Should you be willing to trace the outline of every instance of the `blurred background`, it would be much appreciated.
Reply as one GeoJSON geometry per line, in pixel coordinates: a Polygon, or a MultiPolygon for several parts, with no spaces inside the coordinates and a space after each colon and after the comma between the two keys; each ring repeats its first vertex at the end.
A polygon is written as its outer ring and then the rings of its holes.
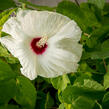
{"type": "MultiPolygon", "coordinates": [[[[33,3],[38,5],[51,6],[55,6],[60,2],[63,0],[27,0],[33,3]]],[[[75,2],[76,1],[78,1],[80,3],[81,2],[85,2],[87,0],[70,0],[75,2]]],[[[109,0],[105,0],[108,2],[109,2],[109,0]]]]}

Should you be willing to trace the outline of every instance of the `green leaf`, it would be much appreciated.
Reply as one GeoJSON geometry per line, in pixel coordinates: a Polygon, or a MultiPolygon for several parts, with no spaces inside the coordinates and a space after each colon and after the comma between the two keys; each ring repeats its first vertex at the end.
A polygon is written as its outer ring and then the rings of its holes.
{"type": "Polygon", "coordinates": [[[61,104],[60,104],[58,109],[65,109],[64,103],[63,103],[61,104]]]}
{"type": "Polygon", "coordinates": [[[108,38],[109,30],[109,26],[107,25],[105,25],[99,28],[94,30],[90,36],[86,41],[86,45],[87,47],[84,51],[82,57],[82,59],[89,59],[87,58],[96,59],[105,59],[109,57],[109,49],[108,51],[109,47],[108,41],[109,42],[108,40],[105,40],[108,38]]]}
{"type": "Polygon", "coordinates": [[[14,1],[12,0],[1,0],[0,3],[0,10],[3,10],[14,7],[16,6],[14,1]]]}
{"type": "Polygon", "coordinates": [[[103,109],[108,109],[109,107],[109,92],[107,92],[104,96],[102,103],[103,107],[103,109]]]}
{"type": "Polygon", "coordinates": [[[104,5],[105,5],[105,1],[107,0],[88,0],[88,4],[89,3],[95,4],[98,8],[103,9],[104,5]]]}
{"type": "Polygon", "coordinates": [[[1,32],[1,37],[8,36],[9,36],[9,34],[4,32],[1,32]]]}
{"type": "Polygon", "coordinates": [[[24,107],[26,107],[26,109],[31,109],[29,108],[34,109],[36,101],[36,97],[37,93],[36,95],[36,90],[32,83],[31,84],[30,80],[24,77],[20,76],[19,75],[16,79],[17,89],[16,97],[14,98],[17,103],[24,107]]]}
{"type": "MultiPolygon", "coordinates": [[[[80,72],[88,72],[95,73],[99,73],[89,67],[87,63],[85,62],[82,63],[81,62],[78,70],[80,72]]],[[[91,74],[90,75],[91,77],[91,74]]]]}
{"type": "Polygon", "coordinates": [[[70,104],[63,103],[59,105],[59,109],[74,109],[71,104],[70,104]]]}
{"type": "MultiPolygon", "coordinates": [[[[101,25],[99,21],[100,20],[98,20],[96,15],[90,7],[88,3],[81,3],[80,5],[80,9],[81,9],[85,17],[84,22],[86,23],[87,21],[87,24],[84,24],[88,27],[93,27],[91,28],[96,27],[100,27],[101,25]]],[[[93,8],[93,7],[92,6],[92,8],[93,8]]]]}
{"type": "Polygon", "coordinates": [[[102,43],[101,49],[104,51],[109,50],[109,39],[107,40],[102,43]]]}
{"type": "Polygon", "coordinates": [[[89,52],[85,54],[88,55],[90,57],[92,58],[90,59],[105,59],[109,58],[109,51],[96,51],[89,53],[89,52]]]}
{"type": "Polygon", "coordinates": [[[64,15],[70,17],[68,18],[74,19],[83,30],[87,29],[86,28],[84,24],[82,19],[84,18],[84,14],[83,13],[77,5],[72,2],[68,1],[64,1],[59,3],[57,8],[56,11],[64,15]]]}
{"type": "Polygon", "coordinates": [[[48,91],[46,98],[45,104],[45,108],[43,109],[47,109],[50,108],[54,105],[54,101],[49,92],[48,91]]]}
{"type": "Polygon", "coordinates": [[[38,109],[44,109],[45,107],[46,98],[46,94],[44,92],[40,91],[38,91],[37,94],[37,98],[36,105],[38,109]]]}
{"type": "Polygon", "coordinates": [[[104,87],[100,84],[95,81],[87,79],[83,79],[85,80],[82,82],[77,82],[73,85],[75,86],[69,86],[62,92],[62,96],[64,101],[65,102],[69,104],[70,102],[70,104],[76,99],[80,96],[82,96],[87,97],[87,98],[96,100],[97,99],[101,99],[103,96],[105,92],[104,87]]]}
{"type": "Polygon", "coordinates": [[[16,77],[16,75],[12,70],[10,66],[6,63],[4,61],[0,60],[0,81],[4,81],[3,80],[7,81],[8,80],[16,77]]]}
{"type": "Polygon", "coordinates": [[[83,4],[79,6],[81,7],[79,7],[74,3],[70,1],[63,1],[59,3],[57,8],[56,11],[66,16],[67,16],[77,22],[77,23],[81,28],[83,31],[86,31],[88,27],[95,27],[93,26],[97,27],[100,26],[100,25],[97,19],[96,18],[96,17],[89,7],[88,4],[83,4]]]}
{"type": "Polygon", "coordinates": [[[105,89],[109,88],[109,64],[107,67],[108,72],[104,75],[104,84],[103,82],[105,89]]]}
{"type": "Polygon", "coordinates": [[[67,87],[68,84],[70,84],[70,81],[67,75],[62,75],[64,76],[61,76],[54,78],[51,79],[51,82],[54,88],[58,89],[63,90],[67,87]]]}
{"type": "Polygon", "coordinates": [[[72,109],[93,109],[94,105],[95,105],[95,101],[85,97],[79,96],[76,100],[72,102],[72,109]]]}
{"type": "Polygon", "coordinates": [[[1,104],[0,109],[22,109],[18,107],[20,106],[12,105],[2,105],[1,104]]]}
{"type": "Polygon", "coordinates": [[[14,9],[10,9],[3,11],[5,12],[0,13],[0,27],[2,27],[4,23],[8,20],[9,17],[12,13],[13,12],[17,9],[16,8],[14,9]]]}
{"type": "Polygon", "coordinates": [[[74,84],[74,86],[77,86],[83,88],[87,88],[88,90],[92,89],[90,90],[97,91],[104,91],[104,87],[102,85],[95,81],[90,79],[83,79],[83,80],[82,82],[82,78],[81,81],[76,81],[74,84]]]}
{"type": "Polygon", "coordinates": [[[8,103],[10,99],[11,99],[15,96],[16,92],[16,80],[15,82],[16,75],[12,70],[10,66],[6,63],[4,61],[0,60],[0,103],[8,103]]]}
{"type": "Polygon", "coordinates": [[[103,26],[94,30],[91,34],[89,38],[86,43],[89,48],[95,48],[100,42],[101,44],[102,39],[103,41],[105,37],[106,39],[106,37],[109,33],[109,25],[103,25],[103,26]],[[101,32],[101,30],[102,30],[102,31],[101,32]]]}
{"type": "Polygon", "coordinates": [[[87,51],[85,55],[89,55],[88,56],[92,58],[90,59],[105,59],[109,58],[109,40],[104,41],[101,45],[101,48],[97,51],[88,52],[87,51]]]}
{"type": "MultiPolygon", "coordinates": [[[[16,83],[14,79],[10,79],[12,80],[5,81],[1,83],[0,81],[0,101],[1,105],[3,103],[8,103],[10,99],[11,99],[15,96],[16,92],[16,83]]],[[[1,67],[0,66],[0,68],[1,68],[1,67]]]]}
{"type": "Polygon", "coordinates": [[[95,101],[85,97],[81,96],[79,96],[76,100],[72,101],[72,104],[70,104],[62,103],[59,107],[59,109],[93,109],[94,105],[95,105],[95,101]]]}

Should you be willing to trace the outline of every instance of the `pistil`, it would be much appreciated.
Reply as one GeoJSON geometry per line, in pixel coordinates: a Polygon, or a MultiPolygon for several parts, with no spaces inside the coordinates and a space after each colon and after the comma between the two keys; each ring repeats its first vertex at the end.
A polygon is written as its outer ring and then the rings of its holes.
{"type": "Polygon", "coordinates": [[[36,44],[36,46],[40,47],[38,48],[44,47],[44,46],[47,42],[48,38],[49,37],[45,36],[41,38],[36,44]]]}

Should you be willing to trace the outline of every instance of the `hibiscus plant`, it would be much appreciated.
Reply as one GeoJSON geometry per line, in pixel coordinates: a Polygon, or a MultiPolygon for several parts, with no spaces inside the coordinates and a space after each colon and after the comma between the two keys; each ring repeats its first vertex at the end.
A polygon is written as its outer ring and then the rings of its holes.
{"type": "Polygon", "coordinates": [[[1,0],[0,5],[0,109],[109,109],[109,3],[104,0],[88,0],[85,2],[80,3],[76,0],[73,2],[69,0],[61,0],[56,7],[42,6],[29,2],[29,0],[1,0]]]}

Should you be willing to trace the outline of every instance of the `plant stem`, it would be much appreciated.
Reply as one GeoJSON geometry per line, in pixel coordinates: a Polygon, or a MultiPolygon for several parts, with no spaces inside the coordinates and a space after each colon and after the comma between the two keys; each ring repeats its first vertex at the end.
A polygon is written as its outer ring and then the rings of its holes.
{"type": "Polygon", "coordinates": [[[103,59],[104,66],[107,73],[107,68],[105,60],[103,59]]]}
{"type": "Polygon", "coordinates": [[[79,2],[77,1],[79,0],[75,0],[75,3],[79,6],[80,6],[79,2]]]}

